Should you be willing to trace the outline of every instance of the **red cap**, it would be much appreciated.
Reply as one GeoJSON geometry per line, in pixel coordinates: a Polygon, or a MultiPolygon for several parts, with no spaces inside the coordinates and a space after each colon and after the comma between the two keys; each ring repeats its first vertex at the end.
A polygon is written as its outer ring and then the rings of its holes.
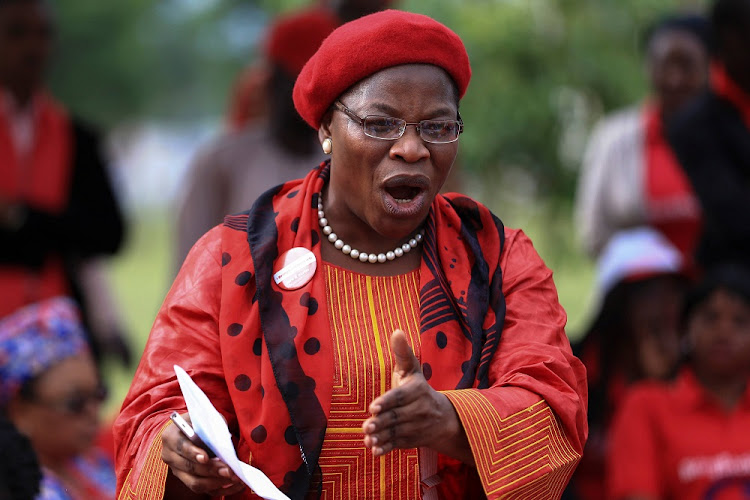
{"type": "Polygon", "coordinates": [[[268,35],[266,46],[266,55],[268,59],[279,65],[292,76],[298,75],[307,61],[318,49],[323,41],[339,24],[337,18],[326,9],[317,8],[294,13],[281,16],[274,22],[268,35]]]}
{"type": "Polygon", "coordinates": [[[387,10],[356,19],[337,28],[324,42],[303,68],[297,79],[293,94],[295,106],[302,118],[315,129],[319,128],[321,120],[326,111],[341,94],[355,83],[383,69],[403,64],[418,63],[432,64],[443,69],[452,77],[459,91],[459,97],[463,97],[470,81],[471,71],[468,57],[463,43],[456,33],[437,21],[423,15],[394,10],[387,10]]]}

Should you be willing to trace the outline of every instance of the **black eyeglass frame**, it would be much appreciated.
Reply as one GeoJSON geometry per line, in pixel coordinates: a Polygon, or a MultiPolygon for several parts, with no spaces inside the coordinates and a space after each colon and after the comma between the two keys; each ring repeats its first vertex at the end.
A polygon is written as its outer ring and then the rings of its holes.
{"type": "Polygon", "coordinates": [[[425,142],[433,144],[449,144],[457,141],[464,130],[464,125],[459,112],[457,120],[422,120],[419,122],[407,122],[403,119],[384,115],[367,115],[364,117],[360,117],[340,101],[336,100],[333,105],[335,109],[345,113],[351,120],[360,125],[364,134],[369,137],[380,140],[394,141],[400,139],[405,132],[407,126],[411,125],[415,126],[420,137],[425,142]],[[365,120],[370,117],[387,118],[398,120],[404,124],[399,128],[400,132],[398,137],[386,138],[374,136],[367,133],[365,125],[365,120]],[[458,124],[458,131],[455,138],[449,141],[443,142],[436,142],[425,138],[422,134],[422,125],[426,122],[439,122],[441,123],[450,122],[458,124]]]}

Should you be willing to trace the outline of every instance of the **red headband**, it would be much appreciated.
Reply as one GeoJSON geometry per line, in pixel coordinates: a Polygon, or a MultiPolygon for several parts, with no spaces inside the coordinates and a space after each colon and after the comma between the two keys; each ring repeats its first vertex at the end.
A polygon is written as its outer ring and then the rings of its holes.
{"type": "Polygon", "coordinates": [[[298,77],[293,92],[295,106],[302,118],[315,129],[319,128],[322,117],[337,97],[357,82],[385,68],[404,64],[417,63],[433,64],[445,70],[452,78],[457,86],[460,99],[465,94],[471,75],[469,60],[464,45],[459,36],[442,24],[424,15],[392,10],[386,10],[357,19],[341,26],[328,36],[317,51],[307,63],[298,77]]]}

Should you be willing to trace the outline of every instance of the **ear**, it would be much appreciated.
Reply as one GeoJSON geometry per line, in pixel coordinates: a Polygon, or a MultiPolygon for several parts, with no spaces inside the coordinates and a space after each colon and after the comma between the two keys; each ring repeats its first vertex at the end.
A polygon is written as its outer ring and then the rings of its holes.
{"type": "Polygon", "coordinates": [[[320,144],[327,138],[332,138],[331,128],[332,114],[334,114],[330,111],[327,111],[323,117],[320,126],[318,130],[318,136],[320,144]]]}

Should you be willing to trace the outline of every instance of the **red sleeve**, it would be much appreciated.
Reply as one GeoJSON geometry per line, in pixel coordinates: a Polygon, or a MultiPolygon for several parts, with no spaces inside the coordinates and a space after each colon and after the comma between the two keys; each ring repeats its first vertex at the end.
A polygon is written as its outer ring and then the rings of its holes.
{"type": "Polygon", "coordinates": [[[168,416],[173,410],[184,412],[186,408],[173,368],[176,363],[184,368],[208,395],[212,402],[232,426],[236,420],[230,415],[232,406],[224,378],[218,339],[218,320],[221,289],[221,244],[219,228],[215,228],[198,241],[189,254],[158,314],[133,381],[114,426],[116,453],[116,468],[118,483],[118,499],[159,499],[163,497],[167,466],[161,459],[161,433],[169,421],[168,416]]]}
{"type": "Polygon", "coordinates": [[[649,385],[634,388],[625,398],[613,421],[609,436],[609,450],[606,467],[606,479],[608,498],[618,500],[637,495],[645,497],[662,498],[659,476],[658,443],[653,411],[658,405],[662,397],[654,393],[656,387],[649,385]]]}
{"type": "Polygon", "coordinates": [[[488,498],[559,498],[581,456],[588,430],[586,416],[587,391],[585,369],[580,361],[573,356],[564,330],[566,315],[559,302],[551,271],[546,267],[524,233],[506,230],[506,244],[501,260],[504,275],[503,286],[507,310],[500,343],[494,356],[490,374],[491,388],[483,390],[474,389],[445,392],[457,411],[468,437],[481,481],[488,498]]]}

